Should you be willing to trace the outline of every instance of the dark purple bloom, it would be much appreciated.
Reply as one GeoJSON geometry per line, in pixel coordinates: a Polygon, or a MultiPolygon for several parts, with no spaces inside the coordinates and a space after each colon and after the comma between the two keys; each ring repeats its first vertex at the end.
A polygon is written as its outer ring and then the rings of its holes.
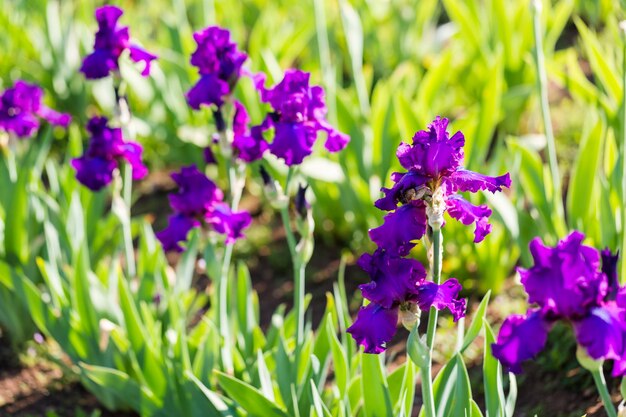
{"type": "Polygon", "coordinates": [[[492,344],[492,353],[504,366],[508,370],[515,373],[522,373],[521,363],[536,356],[544,347],[547,340],[548,326],[539,311],[529,311],[526,316],[516,315],[509,316],[503,323],[498,336],[497,343],[492,344]]]}
{"type": "Polygon", "coordinates": [[[144,178],[148,171],[141,159],[143,149],[140,144],[131,141],[125,142],[123,137],[121,128],[113,128],[108,126],[108,119],[104,117],[94,117],[88,121],[87,129],[91,136],[87,151],[81,157],[72,160],[72,165],[77,171],[77,180],[92,190],[97,191],[109,184],[113,178],[113,172],[124,161],[131,166],[133,180],[144,178]]]}
{"type": "Polygon", "coordinates": [[[614,266],[618,259],[608,251],[603,252],[603,265],[600,271],[600,254],[593,248],[581,244],[585,236],[576,230],[552,248],[544,246],[538,238],[531,241],[530,248],[535,264],[529,269],[519,269],[523,284],[529,296],[529,302],[537,304],[538,308],[528,313],[526,318],[519,316],[512,316],[505,320],[496,343],[492,345],[493,355],[513,372],[521,373],[521,362],[531,358],[541,351],[545,343],[547,331],[551,323],[557,320],[567,320],[574,328],[578,343],[593,360],[614,360],[614,376],[626,375],[626,287],[617,288],[611,293],[607,293],[607,274],[615,274],[613,279],[617,282],[614,266]]]}
{"type": "Polygon", "coordinates": [[[19,80],[13,86],[5,90],[0,97],[0,129],[13,134],[19,138],[25,138],[31,136],[39,127],[39,118],[46,120],[51,124],[60,126],[67,127],[71,121],[71,117],[67,114],[59,113],[52,110],[42,104],[43,90],[38,86],[19,80]]]}
{"type": "Polygon", "coordinates": [[[129,51],[130,59],[136,62],[144,62],[144,67],[142,73],[143,77],[149,75],[151,61],[158,57],[130,43],[130,39],[128,27],[118,25],[118,21],[124,12],[119,8],[111,5],[107,5],[97,9],[95,15],[99,28],[95,36],[94,47],[94,51],[84,58],[80,71],[84,74],[87,79],[97,79],[106,77],[112,72],[119,71],[119,59],[121,55],[125,50],[129,51]]]}
{"type": "Polygon", "coordinates": [[[361,309],[354,324],[347,330],[359,344],[364,345],[366,353],[381,353],[395,334],[399,310],[411,310],[411,306],[416,304],[420,309],[425,310],[434,307],[439,310],[447,308],[452,312],[456,321],[464,315],[465,301],[458,298],[461,287],[456,279],[451,279],[440,285],[426,281],[426,272],[421,264],[417,260],[404,258],[390,254],[384,250],[379,249],[372,254],[363,254],[358,262],[359,266],[369,274],[372,281],[359,287],[364,297],[371,302],[368,306],[361,309]]]}
{"type": "Polygon", "coordinates": [[[267,143],[263,137],[261,128],[256,126],[251,129],[248,128],[250,120],[247,112],[244,106],[239,101],[235,100],[234,105],[235,110],[232,127],[233,131],[233,141],[232,145],[235,155],[240,159],[246,162],[252,162],[261,159],[268,147],[267,143]]]}
{"type": "Polygon", "coordinates": [[[183,251],[178,242],[185,241],[188,231],[192,228],[207,225],[217,232],[226,236],[226,243],[231,244],[243,236],[243,230],[251,224],[251,215],[245,211],[234,212],[223,200],[223,194],[216,184],[199,171],[195,165],[183,167],[179,173],[173,173],[172,177],[179,188],[177,192],[169,195],[170,204],[175,211],[174,215],[170,217],[170,223],[168,227],[157,234],[165,250],[183,251]]]}
{"type": "Polygon", "coordinates": [[[386,211],[394,210],[398,203],[404,203],[416,199],[426,200],[430,204],[438,203],[431,200],[442,199],[450,215],[464,224],[476,224],[474,242],[481,242],[490,231],[490,225],[486,222],[492,211],[487,206],[474,206],[455,194],[459,192],[475,192],[482,190],[493,192],[502,191],[502,187],[510,187],[510,177],[508,173],[497,177],[490,177],[464,169],[461,165],[463,160],[464,135],[459,131],[450,137],[447,131],[448,119],[437,117],[425,131],[419,131],[414,135],[412,144],[400,143],[396,154],[401,164],[408,172],[392,174],[393,188],[382,188],[384,196],[375,203],[376,207],[386,211]]]}
{"type": "Polygon", "coordinates": [[[246,211],[233,212],[226,203],[218,203],[213,205],[213,206],[206,216],[207,223],[211,225],[215,231],[226,236],[226,244],[234,243],[238,239],[243,237],[243,229],[247,228],[251,223],[251,215],[246,211]]]}
{"type": "Polygon", "coordinates": [[[297,213],[303,218],[307,217],[307,212],[311,209],[311,205],[306,199],[306,191],[309,187],[308,184],[304,186],[303,185],[299,185],[294,201],[294,205],[297,213]]]}
{"type": "Polygon", "coordinates": [[[161,243],[165,251],[172,251],[181,252],[184,250],[180,243],[186,240],[189,232],[192,229],[200,226],[200,222],[192,217],[187,216],[179,213],[169,217],[169,225],[163,230],[157,233],[156,236],[161,243]]]}
{"type": "Polygon", "coordinates": [[[187,94],[187,99],[190,106],[195,109],[199,109],[201,105],[214,105],[219,107],[223,104],[225,96],[230,95],[242,72],[242,67],[247,58],[246,54],[238,50],[236,43],[231,41],[229,31],[216,26],[212,26],[193,34],[198,47],[191,57],[191,64],[198,68],[201,78],[187,94]]]}
{"type": "Polygon", "coordinates": [[[426,230],[427,222],[425,207],[424,203],[420,201],[415,201],[398,208],[384,217],[384,222],[381,226],[369,230],[369,235],[372,241],[380,247],[392,253],[396,253],[402,256],[406,256],[415,245],[418,240],[422,238],[426,230]]]}
{"type": "Polygon", "coordinates": [[[257,88],[260,92],[262,101],[271,105],[273,112],[268,115],[261,126],[262,130],[274,128],[274,138],[269,147],[271,153],[284,160],[287,165],[298,165],[309,155],[320,131],[326,132],[327,136],[325,146],[328,151],[335,152],[342,150],[349,143],[349,136],[338,131],[327,122],[326,117],[327,109],[325,103],[323,89],[319,86],[310,86],[309,82],[310,74],[297,70],[288,70],[280,83],[270,89],[264,88],[265,79],[264,75],[258,76],[256,80],[257,88]]]}
{"type": "Polygon", "coordinates": [[[598,251],[593,248],[583,245],[584,235],[578,231],[574,231],[566,238],[562,240],[553,248],[545,247],[539,238],[535,238],[530,244],[530,251],[535,263],[532,268],[528,269],[519,268],[522,283],[529,296],[529,303],[537,303],[544,312],[560,318],[575,318],[586,315],[591,307],[599,305],[606,295],[607,286],[606,277],[599,269],[600,265],[600,257],[598,251]]]}
{"type": "Polygon", "coordinates": [[[618,269],[617,271],[618,266],[619,252],[613,254],[610,249],[606,248],[601,251],[602,267],[602,271],[607,278],[607,287],[608,285],[607,297],[610,299],[615,299],[619,290],[618,269]]]}
{"type": "Polygon", "coordinates": [[[174,210],[180,213],[191,216],[204,216],[216,202],[221,202],[223,198],[223,194],[216,184],[199,171],[195,165],[192,165],[187,167],[183,167],[179,173],[174,173],[171,175],[178,187],[178,192],[169,195],[170,204],[174,210]]]}

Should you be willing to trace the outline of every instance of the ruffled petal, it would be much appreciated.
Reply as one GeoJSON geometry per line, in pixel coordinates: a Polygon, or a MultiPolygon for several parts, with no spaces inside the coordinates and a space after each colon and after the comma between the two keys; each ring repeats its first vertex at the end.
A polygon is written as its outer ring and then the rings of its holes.
{"type": "Polygon", "coordinates": [[[172,176],[179,188],[177,193],[169,194],[170,205],[177,211],[192,217],[205,215],[210,208],[215,204],[222,201],[223,197],[221,190],[194,165],[183,167],[179,173],[173,173],[172,176]]]}
{"type": "Polygon", "coordinates": [[[229,87],[228,83],[213,75],[203,75],[197,83],[187,92],[186,96],[188,104],[194,109],[199,110],[201,105],[212,106],[210,105],[222,106],[224,97],[229,93],[229,87]]]}
{"type": "Polygon", "coordinates": [[[372,303],[365,307],[361,307],[355,321],[347,330],[352,336],[358,344],[364,346],[365,353],[376,354],[383,352],[386,348],[386,344],[391,341],[396,332],[397,328],[398,312],[397,308],[387,309],[374,303],[372,303]]]}
{"type": "Polygon", "coordinates": [[[548,329],[548,325],[538,311],[530,312],[526,316],[516,315],[509,316],[502,325],[496,343],[492,344],[492,355],[499,360],[508,371],[518,374],[522,372],[521,363],[527,360],[534,358],[544,347],[547,341],[548,329]]]}
{"type": "Polygon", "coordinates": [[[625,352],[625,311],[614,304],[609,304],[602,307],[593,308],[587,316],[580,320],[574,322],[574,327],[578,343],[585,348],[590,357],[594,359],[620,359],[625,352]]]}
{"type": "Polygon", "coordinates": [[[529,303],[537,303],[543,310],[559,317],[570,318],[578,318],[586,315],[590,309],[601,304],[607,292],[607,283],[606,276],[599,271],[600,257],[598,251],[593,248],[581,244],[585,237],[582,233],[575,231],[559,242],[556,247],[545,247],[539,238],[534,239],[529,245],[535,264],[529,269],[518,268],[522,283],[529,296],[529,303]]]}
{"type": "Polygon", "coordinates": [[[385,216],[383,225],[369,230],[370,239],[381,248],[391,253],[396,253],[401,256],[406,256],[416,244],[417,240],[421,239],[426,230],[427,222],[425,207],[422,201],[406,204],[385,216]]]}
{"type": "Polygon", "coordinates": [[[193,218],[180,214],[176,214],[169,217],[169,223],[166,229],[156,233],[156,236],[162,244],[164,251],[172,251],[181,252],[185,249],[179,243],[186,240],[188,234],[191,229],[200,226],[200,222],[193,218]]]}
{"type": "Polygon", "coordinates": [[[312,152],[312,148],[317,135],[314,129],[306,125],[298,123],[288,123],[274,122],[275,134],[273,141],[269,146],[270,152],[279,158],[282,158],[287,166],[297,165],[301,163],[305,157],[309,156],[312,152]]]}
{"type": "Polygon", "coordinates": [[[251,224],[251,216],[247,211],[233,212],[227,204],[223,203],[219,203],[212,206],[211,209],[207,213],[205,218],[207,223],[211,224],[215,231],[226,236],[226,244],[234,243],[236,240],[243,237],[243,230],[251,224]]]}
{"type": "Polygon", "coordinates": [[[151,67],[151,62],[157,58],[157,56],[148,52],[140,47],[133,45],[132,44],[129,48],[131,61],[132,60],[137,63],[142,62],[144,63],[144,67],[141,73],[143,77],[144,76],[149,76],[151,67]]]}
{"type": "Polygon", "coordinates": [[[386,308],[390,308],[407,301],[415,301],[418,295],[419,285],[425,280],[426,272],[424,268],[417,260],[398,257],[379,249],[373,255],[367,254],[362,255],[357,264],[370,275],[372,281],[359,287],[362,293],[363,297],[386,308]]]}
{"type": "Polygon", "coordinates": [[[435,307],[438,311],[447,308],[452,314],[456,322],[465,315],[466,303],[466,299],[459,299],[458,297],[462,287],[456,278],[451,278],[439,286],[437,283],[425,281],[418,287],[417,303],[421,310],[428,311],[431,307],[435,307]]]}
{"type": "Polygon", "coordinates": [[[475,222],[474,241],[476,243],[481,242],[491,230],[491,225],[486,221],[492,212],[487,205],[476,206],[470,203],[458,195],[450,195],[446,202],[447,206],[447,210],[451,217],[455,218],[465,225],[469,225],[475,222]]]}
{"type": "Polygon", "coordinates": [[[40,117],[48,121],[50,124],[63,127],[68,127],[72,119],[70,115],[66,113],[60,113],[53,110],[43,105],[38,108],[37,115],[40,117]]]}
{"type": "Polygon", "coordinates": [[[113,71],[117,71],[119,69],[118,64],[118,57],[113,55],[110,51],[103,49],[96,49],[95,51],[84,58],[80,71],[84,74],[87,79],[98,79],[106,77],[113,71]]]}
{"type": "Polygon", "coordinates": [[[113,178],[113,172],[118,166],[116,161],[99,157],[92,157],[85,156],[71,160],[71,164],[76,171],[76,177],[79,182],[93,191],[97,191],[110,184],[113,178]]]}
{"type": "Polygon", "coordinates": [[[333,153],[338,152],[342,150],[347,146],[350,141],[350,137],[346,134],[342,133],[335,129],[326,130],[328,136],[324,146],[329,152],[333,153]]]}
{"type": "Polygon", "coordinates": [[[148,173],[147,167],[143,164],[142,157],[143,148],[140,144],[133,142],[127,142],[124,146],[124,157],[130,165],[132,170],[132,176],[134,180],[138,180],[144,178],[148,173]]]}
{"type": "Polygon", "coordinates": [[[460,191],[477,192],[480,190],[485,190],[494,193],[502,190],[503,187],[509,188],[511,184],[510,176],[509,173],[496,177],[492,177],[460,168],[450,175],[449,180],[453,185],[455,189],[460,191]]]}

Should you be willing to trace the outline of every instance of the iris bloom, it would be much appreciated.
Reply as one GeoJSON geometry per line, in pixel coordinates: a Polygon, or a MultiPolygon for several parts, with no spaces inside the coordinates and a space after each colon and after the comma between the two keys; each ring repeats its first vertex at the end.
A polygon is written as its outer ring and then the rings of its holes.
{"type": "Polygon", "coordinates": [[[92,190],[97,191],[111,183],[115,169],[119,168],[120,163],[126,162],[131,166],[133,180],[142,179],[148,172],[141,159],[143,149],[140,144],[130,141],[124,141],[121,128],[108,127],[108,119],[104,117],[94,117],[88,122],[87,127],[91,137],[88,149],[83,156],[72,160],[72,165],[77,172],[76,176],[78,181],[92,190]]]}
{"type": "Polygon", "coordinates": [[[290,166],[302,163],[303,159],[312,153],[312,149],[320,131],[326,132],[327,136],[325,143],[326,149],[331,152],[337,152],[345,148],[349,141],[349,136],[340,132],[329,124],[326,119],[327,110],[324,97],[324,90],[319,86],[311,86],[309,82],[310,74],[302,71],[292,69],[285,72],[283,80],[271,89],[265,89],[265,77],[262,73],[256,77],[256,85],[261,95],[262,102],[269,103],[273,110],[265,119],[260,128],[262,132],[274,128],[274,139],[268,146],[271,153],[284,160],[286,164],[290,166]]]}
{"type": "Polygon", "coordinates": [[[386,345],[396,333],[399,311],[412,311],[415,306],[427,312],[432,306],[440,310],[447,308],[453,315],[455,321],[464,315],[465,307],[465,300],[457,298],[462,287],[456,279],[452,278],[440,285],[426,280],[426,272],[423,266],[417,260],[404,258],[389,253],[382,249],[378,249],[373,255],[363,254],[357,264],[370,275],[372,281],[359,287],[365,299],[371,301],[368,305],[361,308],[353,325],[347,330],[359,344],[364,346],[366,353],[381,353],[386,349],[386,345]]]}
{"type": "Polygon", "coordinates": [[[169,219],[169,224],[167,228],[157,233],[157,237],[162,243],[164,250],[183,251],[183,247],[179,243],[185,240],[189,231],[204,224],[211,226],[215,231],[226,236],[226,244],[234,243],[236,239],[243,237],[243,230],[249,226],[251,222],[250,214],[246,211],[234,212],[223,200],[223,193],[213,182],[197,169],[195,164],[187,167],[183,167],[179,173],[171,174],[179,190],[169,196],[170,204],[175,212],[169,219]]]}
{"type": "Polygon", "coordinates": [[[248,56],[237,48],[237,44],[231,40],[229,31],[216,26],[212,26],[193,34],[198,47],[191,57],[191,64],[198,68],[201,78],[187,94],[188,105],[197,110],[202,105],[210,106],[214,105],[218,107],[222,106],[225,97],[231,95],[235,85],[242,74],[242,67],[248,56]]]}
{"type": "Polygon", "coordinates": [[[97,9],[95,15],[99,28],[95,36],[94,51],[84,58],[80,71],[84,74],[87,79],[98,79],[106,77],[112,72],[119,72],[119,58],[125,50],[129,51],[130,58],[135,62],[144,62],[144,67],[142,73],[143,77],[149,75],[151,61],[158,57],[150,53],[137,46],[130,43],[129,28],[118,24],[118,20],[123,15],[123,10],[115,6],[107,5],[97,9]]]}
{"type": "Polygon", "coordinates": [[[529,269],[519,268],[522,283],[529,297],[529,302],[537,305],[524,315],[514,315],[507,318],[503,324],[496,343],[492,345],[492,353],[510,371],[517,373],[522,372],[521,363],[534,357],[544,348],[551,325],[558,320],[565,320],[572,324],[578,344],[595,360],[614,360],[613,376],[626,376],[626,288],[617,286],[617,258],[608,251],[603,251],[601,255],[596,249],[583,245],[584,234],[574,231],[554,247],[545,247],[538,237],[530,243],[530,250],[535,264],[529,269]]]}
{"type": "Polygon", "coordinates": [[[71,116],[67,114],[59,113],[43,105],[42,102],[43,90],[36,85],[30,84],[18,79],[13,86],[5,90],[0,97],[0,130],[11,133],[19,138],[26,138],[31,136],[39,128],[40,118],[45,120],[54,125],[67,127],[71,121],[71,116]]]}
{"type": "Polygon", "coordinates": [[[408,172],[394,172],[391,177],[394,184],[391,188],[383,188],[384,197],[374,203],[379,209],[392,212],[385,217],[384,225],[370,231],[370,236],[379,246],[405,254],[414,246],[413,241],[421,238],[426,231],[427,217],[433,223],[433,217],[439,217],[438,224],[443,225],[443,212],[447,211],[449,215],[466,225],[475,224],[474,242],[481,242],[491,229],[491,225],[486,221],[492,212],[487,205],[473,205],[457,193],[484,190],[494,193],[510,186],[510,177],[508,173],[497,177],[492,177],[467,170],[462,166],[464,155],[463,148],[465,140],[461,131],[450,136],[447,130],[448,119],[438,117],[429,125],[427,130],[419,131],[413,137],[412,144],[401,143],[398,148],[396,154],[401,164],[408,172]],[[392,240],[395,247],[389,246],[392,240]],[[398,203],[404,204],[398,209],[398,203]],[[430,215],[426,212],[430,207],[430,215]]]}

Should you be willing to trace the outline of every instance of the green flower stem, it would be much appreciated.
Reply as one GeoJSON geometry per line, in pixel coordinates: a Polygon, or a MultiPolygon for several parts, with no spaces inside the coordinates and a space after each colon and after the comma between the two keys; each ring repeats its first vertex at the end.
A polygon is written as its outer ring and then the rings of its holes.
{"type": "Polygon", "coordinates": [[[603,402],[605,410],[606,410],[608,417],[617,417],[617,414],[612,402],[606,383],[602,369],[602,367],[594,371],[591,371],[598,391],[603,402]]]}
{"type": "MultiPolygon", "coordinates": [[[[438,314],[438,310],[431,306],[429,313],[428,323],[426,337],[427,352],[428,356],[426,362],[426,366],[421,367],[420,370],[422,385],[422,390],[423,406],[425,413],[425,417],[435,417],[435,411],[434,397],[432,385],[432,356],[436,332],[438,314]]],[[[431,266],[432,278],[436,284],[440,284],[441,278],[441,274],[443,247],[443,237],[440,229],[433,230],[432,243],[432,262],[431,266]]]]}
{"type": "Polygon", "coordinates": [[[122,222],[127,272],[130,277],[134,277],[136,274],[136,268],[133,243],[132,239],[131,220],[132,190],[132,167],[127,163],[123,165],[122,172],[122,197],[124,202],[126,218],[122,222]]]}
{"type": "MultiPolygon", "coordinates": [[[[222,261],[222,266],[220,276],[217,285],[217,293],[218,329],[223,342],[221,356],[223,366],[226,373],[233,374],[234,368],[231,347],[232,346],[228,313],[228,279],[233,255],[234,243],[226,245],[222,261]]],[[[231,202],[231,210],[237,211],[241,199],[245,182],[241,174],[241,166],[227,158],[226,161],[229,181],[231,202]]],[[[227,138],[232,135],[232,131],[219,132],[227,138]]]]}
{"type": "Polygon", "coordinates": [[[532,12],[533,14],[533,29],[535,46],[534,50],[534,54],[537,76],[537,86],[540,97],[541,110],[547,144],[548,157],[549,167],[552,179],[553,197],[552,205],[556,213],[555,231],[558,236],[565,234],[564,211],[562,196],[561,178],[559,170],[554,137],[549,106],[545,60],[542,41],[543,37],[541,21],[541,13],[542,5],[541,0],[533,0],[532,12]]]}
{"type": "MultiPolygon", "coordinates": [[[[132,169],[129,163],[125,163],[121,169],[122,183],[121,196],[124,203],[124,218],[120,219],[122,227],[123,238],[126,262],[126,268],[129,278],[136,276],[136,266],[132,239],[131,220],[132,194],[133,179],[132,178],[132,169]]],[[[130,125],[131,115],[124,97],[125,85],[123,81],[119,76],[115,78],[114,90],[116,99],[115,104],[115,114],[122,130],[125,140],[135,140],[134,133],[130,125]]]]}
{"type": "MultiPolygon", "coordinates": [[[[294,370],[297,376],[300,352],[303,343],[304,331],[304,310],[305,288],[305,277],[306,263],[303,262],[297,250],[297,244],[291,221],[289,214],[289,206],[285,205],[281,208],[280,212],[293,265],[294,279],[294,306],[296,318],[296,327],[295,338],[296,342],[295,353],[295,363],[294,370]]],[[[287,195],[289,195],[289,187],[294,175],[294,169],[289,167],[284,190],[287,195]]]]}

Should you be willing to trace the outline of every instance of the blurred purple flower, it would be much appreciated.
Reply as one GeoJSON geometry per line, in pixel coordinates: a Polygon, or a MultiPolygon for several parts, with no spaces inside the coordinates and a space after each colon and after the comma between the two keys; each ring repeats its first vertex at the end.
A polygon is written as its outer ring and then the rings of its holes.
{"type": "Polygon", "coordinates": [[[131,141],[125,142],[120,128],[113,128],[108,126],[108,119],[104,117],[94,117],[87,123],[87,129],[91,136],[87,151],[79,158],[73,159],[71,163],[77,172],[76,176],[78,181],[92,190],[97,191],[106,186],[112,181],[114,170],[125,161],[131,165],[133,180],[143,179],[148,172],[141,159],[143,149],[140,144],[131,141]]]}
{"type": "Polygon", "coordinates": [[[505,367],[515,373],[522,372],[521,363],[536,356],[544,347],[549,326],[557,320],[567,320],[574,328],[578,344],[585,349],[588,355],[595,360],[614,360],[613,376],[626,376],[626,299],[624,286],[612,292],[607,292],[607,281],[612,278],[617,282],[615,267],[618,259],[607,250],[602,253],[603,264],[600,270],[600,255],[596,249],[583,245],[584,234],[574,231],[554,247],[545,247],[537,237],[529,245],[535,264],[529,269],[518,268],[522,282],[529,296],[529,302],[538,306],[524,316],[511,316],[504,321],[496,344],[492,345],[493,355],[502,362],[505,367]],[[615,278],[606,276],[615,273],[615,278]]]}
{"type": "Polygon", "coordinates": [[[129,51],[130,59],[136,62],[144,62],[144,67],[142,73],[143,77],[149,75],[151,62],[158,57],[146,51],[137,46],[130,43],[129,31],[128,27],[118,25],[118,20],[122,16],[123,12],[120,8],[110,5],[100,7],[96,10],[95,15],[99,28],[95,36],[94,47],[94,51],[84,58],[80,71],[84,74],[87,79],[99,79],[108,76],[111,72],[115,72],[119,70],[119,59],[121,55],[125,50],[129,51]]]}
{"type": "Polygon", "coordinates": [[[359,287],[365,299],[369,300],[371,304],[361,308],[354,324],[347,330],[359,344],[363,345],[366,353],[380,353],[386,349],[386,345],[395,335],[398,318],[399,310],[410,310],[411,304],[417,304],[421,310],[427,310],[431,307],[441,310],[447,308],[453,313],[455,321],[464,316],[465,306],[465,300],[457,298],[461,287],[456,279],[451,279],[440,285],[426,281],[426,272],[421,264],[416,260],[403,258],[379,249],[372,255],[366,254],[362,255],[358,262],[359,266],[369,274],[372,281],[359,287]]]}
{"type": "Polygon", "coordinates": [[[234,105],[235,110],[232,127],[234,136],[232,146],[236,156],[240,159],[246,162],[252,162],[261,159],[268,146],[262,135],[262,130],[258,127],[248,128],[250,120],[245,107],[239,101],[235,100],[234,105]]]}
{"type": "Polygon", "coordinates": [[[39,127],[39,117],[54,125],[67,127],[71,121],[71,116],[67,114],[57,112],[47,107],[42,104],[43,91],[39,86],[18,80],[13,87],[7,88],[0,97],[0,129],[13,134],[17,137],[23,139],[31,136],[39,127]]]}
{"type": "Polygon", "coordinates": [[[382,188],[384,196],[374,204],[380,209],[388,211],[395,210],[398,204],[417,199],[427,200],[434,198],[437,192],[440,192],[451,216],[467,225],[474,223],[476,225],[474,242],[479,243],[489,233],[491,226],[486,222],[492,211],[486,206],[475,206],[455,193],[460,192],[475,192],[482,190],[493,192],[502,191],[502,187],[509,187],[511,183],[509,173],[494,178],[466,170],[461,165],[463,160],[464,135],[459,131],[450,137],[447,131],[448,119],[438,117],[429,125],[428,130],[419,131],[414,135],[412,144],[400,143],[396,153],[401,165],[409,171],[405,173],[393,173],[391,178],[394,183],[393,188],[382,188]]]}
{"type": "Polygon", "coordinates": [[[320,131],[326,132],[327,136],[325,144],[326,149],[331,152],[337,152],[346,147],[349,141],[349,136],[340,132],[329,124],[326,119],[327,110],[324,98],[324,90],[319,86],[310,86],[309,82],[310,74],[302,71],[292,69],[285,72],[283,80],[271,89],[265,89],[265,77],[263,73],[256,77],[255,83],[261,95],[261,101],[270,104],[273,109],[259,128],[263,131],[274,128],[274,139],[269,145],[270,152],[279,158],[283,159],[287,165],[298,165],[309,155],[320,131]]]}
{"type": "Polygon", "coordinates": [[[229,31],[216,26],[211,26],[197,32],[193,35],[198,47],[191,57],[191,64],[197,67],[201,76],[199,80],[187,94],[187,99],[190,106],[197,110],[203,105],[220,107],[223,103],[225,96],[232,94],[234,87],[242,73],[242,67],[248,56],[239,50],[236,43],[231,41],[229,31]]]}
{"type": "Polygon", "coordinates": [[[251,215],[245,211],[234,212],[223,200],[223,193],[216,184],[199,171],[195,165],[186,167],[182,167],[180,173],[173,173],[172,177],[178,186],[178,191],[169,195],[170,204],[175,211],[174,215],[170,216],[170,222],[167,228],[157,233],[157,237],[162,243],[164,250],[182,251],[181,242],[186,240],[188,232],[193,228],[200,227],[204,224],[211,226],[216,232],[225,235],[227,244],[231,244],[243,236],[243,230],[251,224],[251,215]]]}

